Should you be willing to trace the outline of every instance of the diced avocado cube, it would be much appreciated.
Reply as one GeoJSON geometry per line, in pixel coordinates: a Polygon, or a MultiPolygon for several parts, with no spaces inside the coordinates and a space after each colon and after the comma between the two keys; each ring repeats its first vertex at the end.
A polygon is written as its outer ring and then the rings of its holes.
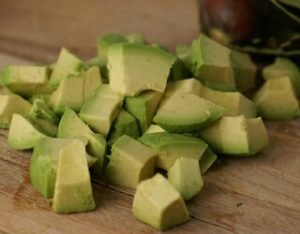
{"type": "Polygon", "coordinates": [[[148,134],[160,132],[166,132],[165,130],[158,125],[152,124],[151,124],[144,134],[148,134]]]}
{"type": "Polygon", "coordinates": [[[58,59],[52,72],[49,81],[48,86],[53,89],[57,88],[62,80],[68,79],[73,77],[77,77],[81,75],[83,71],[84,67],[84,65],[83,61],[78,58],[65,48],[62,48],[59,55],[58,59]]]}
{"type": "Polygon", "coordinates": [[[233,117],[225,116],[213,125],[205,129],[200,132],[200,137],[211,146],[214,151],[219,153],[224,154],[235,156],[246,156],[253,155],[263,150],[267,147],[268,143],[268,135],[265,127],[261,118],[246,118],[243,116],[237,116],[233,117]]]}
{"type": "Polygon", "coordinates": [[[199,161],[207,148],[207,144],[200,139],[195,137],[188,136],[177,134],[173,134],[165,132],[159,132],[157,133],[145,134],[138,140],[141,142],[146,145],[147,145],[156,150],[158,154],[158,158],[156,163],[156,167],[167,170],[169,170],[176,160],[181,157],[193,158],[199,161]]]}
{"type": "Polygon", "coordinates": [[[300,116],[299,102],[295,93],[292,83],[291,79],[286,76],[285,77],[281,77],[269,79],[264,83],[262,87],[258,90],[253,99],[257,107],[259,115],[263,118],[267,120],[290,120],[300,116]]]}
{"type": "Polygon", "coordinates": [[[178,133],[185,133],[194,132],[203,128],[211,124],[221,117],[224,111],[223,107],[217,105],[198,96],[194,94],[181,93],[177,93],[168,98],[168,100],[161,105],[156,114],[153,121],[169,132],[178,133]]]}
{"type": "Polygon", "coordinates": [[[6,87],[2,86],[1,87],[1,82],[0,85],[0,95],[8,95],[15,94],[13,92],[6,87]]]}
{"type": "Polygon", "coordinates": [[[108,145],[112,145],[117,139],[123,135],[127,135],[135,139],[137,139],[140,135],[139,127],[137,122],[135,118],[129,113],[125,110],[121,109],[113,125],[108,137],[108,145]]]}
{"type": "Polygon", "coordinates": [[[31,108],[31,104],[20,96],[13,94],[0,94],[0,128],[9,128],[10,122],[11,124],[12,115],[15,113],[23,115],[28,115],[28,112],[29,114],[31,108]]]}
{"type": "Polygon", "coordinates": [[[106,169],[105,173],[105,177],[108,182],[112,184],[118,185],[131,188],[135,188],[141,181],[149,178],[154,175],[154,168],[157,157],[157,153],[151,148],[128,136],[124,135],[118,139],[112,147],[112,152],[110,157],[110,161],[106,169]]]}
{"type": "Polygon", "coordinates": [[[7,66],[3,68],[0,74],[0,83],[16,93],[24,96],[29,97],[37,93],[46,93],[50,91],[46,88],[48,80],[48,71],[47,67],[43,66],[15,65],[7,66]]]}
{"type": "Polygon", "coordinates": [[[185,79],[192,76],[191,72],[189,70],[185,65],[183,61],[181,59],[177,58],[174,63],[171,69],[170,74],[168,80],[169,81],[177,81],[185,79]]]}
{"type": "Polygon", "coordinates": [[[66,106],[72,109],[76,112],[79,112],[83,102],[84,98],[83,93],[84,77],[80,76],[78,77],[67,79],[65,79],[60,82],[59,86],[53,93],[50,99],[49,104],[52,109],[57,113],[59,114],[63,114],[65,110],[66,106]]]}
{"type": "Polygon", "coordinates": [[[34,118],[30,116],[28,116],[28,118],[35,127],[43,133],[47,135],[48,136],[52,137],[56,137],[58,129],[57,124],[54,123],[46,119],[38,118],[34,118]]]}
{"type": "Polygon", "coordinates": [[[19,150],[24,150],[34,148],[34,147],[39,139],[46,137],[46,135],[42,132],[28,119],[19,114],[13,114],[8,134],[8,144],[13,148],[19,150]]]}
{"type": "Polygon", "coordinates": [[[85,212],[93,210],[95,207],[95,201],[94,201],[91,183],[86,156],[85,147],[82,142],[77,140],[72,142],[60,150],[57,169],[57,174],[54,193],[53,204],[53,210],[57,213],[64,213],[85,212]]]}
{"type": "Polygon", "coordinates": [[[218,158],[216,154],[212,151],[210,147],[208,147],[204,154],[202,156],[200,160],[200,170],[203,176],[208,170],[214,163],[218,158]]]}
{"type": "Polygon", "coordinates": [[[94,92],[102,83],[102,78],[100,72],[100,70],[98,66],[92,66],[85,72],[84,76],[84,80],[83,91],[84,101],[88,99],[94,92]]]}
{"type": "Polygon", "coordinates": [[[91,167],[91,171],[99,177],[102,172],[103,164],[106,151],[106,141],[103,135],[95,133],[80,119],[75,112],[68,108],[67,108],[64,113],[60,121],[58,129],[58,137],[65,138],[86,138],[88,141],[87,148],[87,152],[97,159],[96,163],[91,167]]]}
{"type": "Polygon", "coordinates": [[[29,113],[29,116],[34,119],[42,119],[47,120],[54,124],[58,124],[59,120],[59,118],[56,114],[56,113],[52,111],[43,99],[40,99],[36,98],[33,102],[32,106],[29,113]]]}
{"type": "Polygon", "coordinates": [[[244,92],[252,89],[255,88],[256,82],[257,67],[256,66],[251,59],[249,54],[248,53],[244,53],[234,50],[232,50],[230,55],[232,68],[233,68],[236,87],[237,91],[244,92]]]}
{"type": "Polygon", "coordinates": [[[176,54],[178,58],[182,61],[183,61],[183,62],[187,68],[191,68],[192,62],[193,62],[192,59],[192,50],[191,46],[183,45],[177,45],[176,48],[176,54]]]}
{"type": "Polygon", "coordinates": [[[194,78],[188,78],[190,79],[179,80],[181,81],[169,82],[167,85],[166,92],[165,90],[164,96],[169,97],[177,93],[185,93],[194,94],[200,96],[201,96],[202,91],[204,86],[202,85],[200,81],[194,78]]]}
{"type": "Polygon", "coordinates": [[[97,89],[91,97],[82,105],[81,110],[79,115],[81,119],[85,122],[96,132],[101,133],[105,136],[107,136],[113,123],[117,116],[121,108],[123,97],[113,92],[108,84],[102,84],[97,89]]]}
{"type": "Polygon", "coordinates": [[[195,78],[201,79],[202,83],[211,88],[226,91],[236,91],[236,86],[234,76],[234,72],[231,65],[230,54],[230,50],[206,36],[202,34],[192,42],[191,63],[191,70],[195,78]]]}
{"type": "Polygon", "coordinates": [[[290,78],[294,88],[297,96],[299,97],[300,95],[300,71],[297,65],[289,59],[288,58],[284,58],[278,57],[273,64],[272,64],[268,66],[263,70],[263,74],[262,74],[265,80],[282,77],[283,76],[287,76],[290,78]]]}
{"type": "Polygon", "coordinates": [[[154,116],[161,100],[162,98],[162,94],[158,92],[152,91],[146,91],[137,96],[133,97],[126,97],[125,100],[124,106],[127,111],[137,119],[141,133],[144,133],[148,128],[151,124],[154,116]]]}
{"type": "Polygon", "coordinates": [[[189,200],[200,192],[204,184],[201,174],[200,169],[199,162],[197,159],[187,158],[178,158],[168,172],[168,179],[170,183],[180,194],[184,200],[189,200]]]}
{"type": "MultiPolygon", "coordinates": [[[[30,168],[30,176],[31,182],[34,188],[38,191],[46,198],[51,198],[53,197],[56,178],[57,166],[61,149],[67,145],[74,141],[78,141],[78,139],[62,138],[52,138],[46,137],[39,140],[35,146],[31,159],[30,168]]],[[[85,143],[83,139],[79,139],[82,141],[85,143]]]]}
{"type": "Polygon", "coordinates": [[[201,96],[205,99],[210,101],[224,108],[224,115],[229,116],[234,116],[243,115],[250,118],[252,117],[256,117],[257,113],[256,107],[255,104],[241,93],[239,92],[227,92],[215,90],[211,89],[207,87],[203,87],[203,91],[201,96]]]}
{"type": "Polygon", "coordinates": [[[144,181],[139,184],[135,193],[134,198],[132,210],[135,217],[139,220],[150,225],[155,228],[159,230],[165,230],[185,222],[189,219],[189,213],[187,208],[183,200],[180,195],[161,174],[157,174],[150,179],[144,181]]]}
{"type": "Polygon", "coordinates": [[[145,90],[151,90],[163,93],[165,89],[170,70],[176,59],[176,57],[165,51],[151,46],[145,45],[125,43],[120,43],[110,46],[108,53],[108,65],[110,84],[113,91],[122,95],[130,96],[134,96],[145,90]]]}
{"type": "Polygon", "coordinates": [[[127,40],[129,43],[142,44],[146,44],[146,43],[145,39],[143,35],[138,33],[133,33],[131,34],[130,34],[126,36],[127,40]]]}

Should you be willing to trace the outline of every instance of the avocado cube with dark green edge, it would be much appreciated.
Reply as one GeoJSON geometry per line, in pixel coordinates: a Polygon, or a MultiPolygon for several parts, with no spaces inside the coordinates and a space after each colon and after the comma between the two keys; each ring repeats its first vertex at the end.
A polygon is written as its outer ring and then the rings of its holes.
{"type": "Polygon", "coordinates": [[[185,45],[177,45],[176,48],[176,54],[178,58],[182,61],[183,61],[183,62],[187,68],[190,68],[193,61],[191,60],[192,58],[191,53],[192,55],[192,50],[191,46],[185,45]]]}
{"type": "Polygon", "coordinates": [[[200,139],[195,137],[178,134],[174,134],[165,132],[159,132],[157,133],[145,134],[138,140],[141,142],[146,145],[147,145],[157,151],[158,155],[158,158],[156,163],[156,167],[166,170],[169,170],[176,160],[181,157],[193,158],[199,161],[207,149],[208,145],[200,139]]]}
{"type": "Polygon", "coordinates": [[[139,220],[159,230],[166,230],[173,227],[188,221],[189,217],[189,212],[184,201],[179,194],[166,179],[161,174],[157,174],[150,179],[144,181],[139,184],[135,193],[134,198],[132,209],[134,216],[139,220]]]}
{"type": "Polygon", "coordinates": [[[137,122],[135,118],[129,113],[123,109],[122,108],[113,124],[113,125],[108,137],[108,145],[112,145],[117,139],[123,135],[127,135],[135,139],[137,139],[140,135],[139,127],[137,122]]]}
{"type": "Polygon", "coordinates": [[[52,109],[57,113],[61,115],[62,114],[64,113],[66,107],[72,108],[75,112],[79,112],[84,100],[83,92],[84,84],[84,77],[80,76],[78,77],[67,79],[65,79],[60,82],[59,86],[53,93],[50,99],[49,104],[52,109]]]}
{"type": "Polygon", "coordinates": [[[146,44],[146,41],[143,35],[139,33],[133,33],[128,35],[127,34],[126,38],[129,43],[140,44],[146,44]]]}
{"type": "MultiPolygon", "coordinates": [[[[15,113],[23,115],[28,115],[32,106],[28,101],[24,99],[20,96],[13,94],[4,94],[5,92],[3,89],[3,94],[0,94],[0,128],[9,128],[11,122],[12,116],[15,113]]],[[[9,90],[6,91],[9,92],[9,90]]]]}
{"type": "Polygon", "coordinates": [[[48,86],[48,87],[53,89],[57,88],[62,80],[65,80],[74,77],[76,77],[81,76],[84,70],[84,65],[83,61],[74,55],[69,51],[65,48],[62,48],[60,52],[59,56],[56,62],[53,70],[49,79],[48,86]]]}
{"type": "Polygon", "coordinates": [[[85,101],[81,108],[79,115],[81,119],[91,127],[96,133],[101,133],[105,136],[107,136],[110,130],[112,125],[118,114],[121,108],[123,100],[123,97],[113,92],[108,84],[103,84],[98,87],[94,93],[89,99],[85,101]]]}
{"type": "Polygon", "coordinates": [[[161,105],[154,117],[153,122],[159,125],[163,128],[169,132],[176,133],[185,133],[194,132],[208,126],[220,118],[223,114],[224,108],[211,102],[204,99],[194,94],[181,93],[177,93],[168,98],[168,100],[161,105]]]}
{"type": "Polygon", "coordinates": [[[83,94],[84,98],[83,96],[84,101],[88,99],[94,92],[102,83],[102,78],[100,72],[100,70],[98,66],[90,66],[92,67],[88,68],[84,75],[83,94]]]}
{"type": "Polygon", "coordinates": [[[57,124],[54,123],[49,120],[40,118],[34,118],[30,116],[27,116],[28,119],[33,123],[35,127],[48,136],[52,137],[56,137],[58,129],[57,124]]]}
{"type": "Polygon", "coordinates": [[[214,163],[218,158],[218,156],[212,151],[210,147],[208,147],[204,154],[202,156],[200,160],[200,170],[202,174],[203,176],[214,163]]]}
{"type": "Polygon", "coordinates": [[[232,50],[230,56],[231,61],[231,65],[233,69],[236,87],[237,90],[241,92],[245,92],[253,89],[256,85],[256,79],[257,71],[258,71],[257,67],[251,59],[250,55],[247,53],[240,52],[235,50],[232,50]]]}
{"type": "Polygon", "coordinates": [[[291,79],[287,76],[281,77],[276,78],[268,79],[263,85],[256,93],[253,99],[256,105],[258,110],[258,114],[264,119],[269,120],[291,120],[296,118],[300,116],[299,101],[297,98],[291,79]]]}
{"type": "Polygon", "coordinates": [[[205,99],[214,103],[217,105],[222,106],[224,109],[224,114],[222,115],[229,116],[234,116],[243,115],[250,118],[252,117],[256,117],[257,113],[256,106],[253,101],[244,96],[242,93],[238,92],[227,92],[216,90],[211,89],[207,87],[204,87],[201,96],[205,99]]]}
{"type": "Polygon", "coordinates": [[[191,62],[191,66],[190,68],[195,78],[197,78],[201,80],[203,84],[211,88],[226,91],[235,91],[237,87],[236,86],[234,75],[234,71],[231,65],[230,55],[231,51],[227,48],[202,34],[192,42],[191,62]]]}
{"type": "Polygon", "coordinates": [[[264,150],[268,145],[268,135],[266,129],[262,120],[260,117],[256,118],[246,118],[243,116],[236,116],[234,117],[224,116],[217,122],[211,126],[201,131],[200,134],[201,139],[208,143],[209,145],[215,152],[227,155],[238,156],[248,156],[253,155],[259,152],[264,150]]]}
{"type": "Polygon", "coordinates": [[[177,58],[174,63],[171,69],[170,74],[168,80],[168,82],[173,81],[177,81],[185,79],[191,77],[192,75],[188,68],[186,67],[184,63],[181,59],[177,58]]]}
{"type": "Polygon", "coordinates": [[[84,144],[80,141],[74,141],[60,150],[57,168],[57,173],[54,192],[53,203],[53,211],[57,213],[66,213],[85,212],[93,210],[95,207],[95,202],[93,197],[93,193],[86,155],[85,148],[84,144]]]}
{"type": "Polygon", "coordinates": [[[158,125],[154,124],[151,124],[147,130],[146,130],[144,134],[147,134],[159,132],[166,132],[163,128],[158,125]]]}
{"type": "Polygon", "coordinates": [[[20,150],[24,150],[34,148],[34,147],[39,139],[46,137],[46,136],[42,131],[35,126],[33,122],[19,114],[13,114],[8,134],[8,144],[14,149],[20,150]]]}
{"type": "Polygon", "coordinates": [[[55,112],[53,112],[44,100],[36,98],[33,102],[29,114],[30,117],[34,119],[42,119],[47,120],[54,124],[58,124],[59,122],[59,118],[55,112]]]}
{"type": "Polygon", "coordinates": [[[154,174],[154,169],[157,157],[156,151],[149,147],[130,137],[125,134],[114,143],[112,147],[112,151],[108,165],[105,171],[105,177],[107,181],[112,184],[131,188],[135,188],[140,182],[153,176],[154,174]]]}
{"type": "Polygon", "coordinates": [[[170,70],[176,59],[176,57],[169,53],[161,49],[146,45],[123,43],[124,44],[119,43],[111,46],[108,51],[108,65],[110,84],[113,91],[122,95],[129,96],[135,96],[145,90],[151,90],[163,93],[165,89],[170,70]]]}
{"type": "MultiPolygon", "coordinates": [[[[61,138],[54,138],[46,137],[37,141],[36,145],[35,145],[31,159],[30,168],[30,179],[33,186],[39,192],[46,198],[51,198],[53,197],[56,178],[57,166],[61,149],[67,145],[74,141],[78,141],[79,139],[61,138]]],[[[81,140],[85,146],[87,142],[83,140],[85,139],[80,139],[81,140]]]]}
{"type": "Polygon", "coordinates": [[[7,87],[15,93],[19,94],[23,96],[28,97],[38,93],[48,93],[51,91],[47,89],[48,75],[48,68],[45,66],[21,65],[10,65],[12,66],[7,66],[2,69],[0,73],[0,82],[2,85],[7,87]]]}
{"type": "Polygon", "coordinates": [[[106,141],[103,135],[95,133],[78,117],[76,113],[69,108],[67,108],[64,113],[61,119],[59,124],[57,137],[64,138],[84,138],[88,140],[87,148],[87,152],[97,159],[95,163],[91,168],[92,173],[97,176],[100,176],[102,172],[104,159],[106,152],[106,141]]]}
{"type": "Polygon", "coordinates": [[[199,160],[191,158],[178,158],[168,172],[168,179],[170,183],[180,194],[184,200],[189,200],[200,192],[204,184],[201,174],[199,163],[199,160]]]}
{"type": "Polygon", "coordinates": [[[148,128],[151,124],[160,102],[163,96],[161,93],[153,91],[146,91],[137,96],[133,97],[126,97],[125,99],[124,106],[125,110],[126,110],[137,119],[139,125],[140,131],[143,134],[148,128]]]}

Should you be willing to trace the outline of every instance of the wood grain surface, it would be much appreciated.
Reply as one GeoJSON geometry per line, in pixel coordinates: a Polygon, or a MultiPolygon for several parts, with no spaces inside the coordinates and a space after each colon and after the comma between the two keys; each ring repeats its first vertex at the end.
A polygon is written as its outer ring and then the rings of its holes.
{"type": "MultiPolygon", "coordinates": [[[[295,234],[300,233],[300,120],[287,122],[266,122],[270,139],[270,146],[262,153],[250,158],[223,158],[221,163],[217,164],[204,176],[205,184],[204,188],[200,194],[187,203],[191,214],[190,221],[165,233],[244,233],[248,234],[259,233],[282,233],[295,234]]],[[[9,148],[6,142],[7,131],[1,129],[0,134],[0,233],[18,234],[47,233],[157,233],[157,231],[135,220],[131,212],[131,207],[134,191],[119,187],[105,185],[100,181],[93,181],[93,186],[97,207],[95,211],[81,214],[57,215],[51,211],[51,203],[45,199],[33,189],[29,181],[29,172],[30,152],[18,152],[9,148]]],[[[8,63],[25,63],[25,61],[1,54],[0,59],[0,67],[8,63]]]]}

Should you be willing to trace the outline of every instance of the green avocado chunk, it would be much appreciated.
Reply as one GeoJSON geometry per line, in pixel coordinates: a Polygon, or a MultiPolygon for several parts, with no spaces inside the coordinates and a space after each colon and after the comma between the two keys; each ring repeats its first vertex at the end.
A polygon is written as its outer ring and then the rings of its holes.
{"type": "Polygon", "coordinates": [[[147,134],[161,132],[166,132],[165,130],[158,125],[152,124],[151,124],[144,134],[147,134]]]}
{"type": "Polygon", "coordinates": [[[94,92],[102,83],[102,79],[99,67],[97,66],[92,66],[85,72],[84,76],[83,93],[84,98],[83,96],[84,101],[88,99],[94,92]]]}
{"type": "Polygon", "coordinates": [[[203,128],[211,124],[221,117],[224,111],[223,107],[217,105],[198,96],[194,94],[178,93],[173,95],[165,102],[161,105],[156,114],[153,121],[169,132],[178,133],[185,133],[194,132],[203,128]]]}
{"type": "Polygon", "coordinates": [[[263,85],[256,93],[253,99],[257,107],[259,115],[264,119],[269,120],[291,120],[300,116],[299,101],[297,98],[291,79],[286,76],[284,77],[280,77],[276,78],[268,79],[263,85]]]}
{"type": "Polygon", "coordinates": [[[162,94],[158,92],[152,91],[146,91],[137,96],[133,97],[126,97],[125,100],[124,106],[127,111],[132,115],[135,117],[138,122],[140,130],[142,134],[146,131],[151,124],[160,102],[162,98],[162,94]]]}
{"type": "Polygon", "coordinates": [[[78,58],[65,48],[62,48],[59,55],[57,62],[56,62],[53,70],[49,79],[48,86],[48,87],[53,89],[57,88],[62,80],[68,79],[73,77],[77,77],[81,75],[83,71],[84,67],[84,65],[83,61],[78,58]]]}
{"type": "Polygon", "coordinates": [[[165,89],[170,70],[176,59],[173,55],[161,49],[146,45],[123,43],[124,44],[119,43],[111,46],[108,52],[108,65],[110,85],[113,91],[122,95],[129,96],[134,96],[146,90],[151,90],[163,93],[165,89]]]}
{"type": "Polygon", "coordinates": [[[94,201],[90,177],[84,144],[78,140],[77,141],[73,141],[65,147],[60,150],[59,156],[57,170],[53,202],[53,210],[57,213],[66,213],[85,212],[93,210],[95,207],[95,201],[94,201]]]}
{"type": "Polygon", "coordinates": [[[199,160],[191,158],[178,158],[168,172],[168,179],[170,183],[180,194],[184,200],[189,200],[200,192],[204,184],[200,171],[199,160]]]}
{"type": "Polygon", "coordinates": [[[132,210],[135,217],[139,220],[150,225],[155,228],[159,230],[166,230],[170,228],[185,222],[189,219],[189,213],[187,208],[183,200],[180,195],[162,175],[157,174],[150,179],[144,181],[139,184],[135,193],[134,198],[132,210]]]}
{"type": "Polygon", "coordinates": [[[204,154],[202,156],[200,160],[200,170],[203,176],[207,171],[214,163],[218,158],[216,154],[212,151],[210,147],[208,147],[204,154]]]}
{"type": "Polygon", "coordinates": [[[158,158],[156,163],[156,167],[167,170],[169,170],[176,160],[181,157],[193,158],[199,161],[206,150],[208,145],[200,139],[195,137],[187,136],[178,134],[174,134],[165,132],[159,132],[157,133],[145,134],[138,140],[141,142],[146,145],[147,145],[156,150],[158,154],[158,158]]]}
{"type": "Polygon", "coordinates": [[[243,116],[236,116],[234,117],[224,116],[217,122],[211,126],[201,131],[200,132],[200,137],[211,146],[214,151],[219,153],[224,154],[235,156],[246,156],[253,155],[261,151],[267,147],[268,143],[268,135],[266,129],[262,120],[260,117],[256,118],[246,118],[243,116]]]}
{"type": "Polygon", "coordinates": [[[110,161],[106,169],[105,173],[105,177],[108,182],[112,184],[123,186],[131,188],[135,188],[141,181],[149,178],[154,175],[154,168],[157,156],[157,153],[153,149],[126,135],[122,135],[113,145],[112,148],[112,152],[110,157],[110,161]]]}
{"type": "Polygon", "coordinates": [[[58,124],[59,120],[59,118],[56,114],[56,113],[52,111],[43,99],[36,98],[33,102],[32,106],[29,113],[29,116],[34,119],[41,119],[46,120],[54,124],[58,124]]]}

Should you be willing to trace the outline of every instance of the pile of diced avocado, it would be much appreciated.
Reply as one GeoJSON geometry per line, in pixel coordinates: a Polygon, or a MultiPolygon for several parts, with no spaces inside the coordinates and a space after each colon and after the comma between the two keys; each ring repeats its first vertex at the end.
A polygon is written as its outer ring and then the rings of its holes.
{"type": "Polygon", "coordinates": [[[298,100],[300,92],[300,74],[297,66],[291,61],[285,58],[277,58],[274,63],[263,70],[264,83],[254,95],[252,100],[242,93],[256,88],[257,68],[248,55],[226,48],[203,35],[193,41],[192,46],[177,46],[176,56],[157,44],[147,44],[140,34],[125,36],[114,34],[108,34],[97,38],[98,57],[85,62],[66,49],[62,49],[56,62],[47,66],[7,66],[2,69],[0,75],[0,128],[9,128],[8,143],[12,148],[19,150],[33,150],[30,168],[30,177],[32,185],[46,198],[52,199],[54,211],[58,213],[87,212],[95,208],[90,176],[100,178],[110,184],[136,189],[132,210],[136,218],[158,229],[164,230],[189,220],[189,214],[185,201],[190,199],[200,192],[204,183],[202,176],[213,164],[217,159],[217,154],[236,156],[251,156],[263,150],[268,146],[268,137],[262,118],[268,120],[286,120],[295,118],[300,115],[298,100]]]}

